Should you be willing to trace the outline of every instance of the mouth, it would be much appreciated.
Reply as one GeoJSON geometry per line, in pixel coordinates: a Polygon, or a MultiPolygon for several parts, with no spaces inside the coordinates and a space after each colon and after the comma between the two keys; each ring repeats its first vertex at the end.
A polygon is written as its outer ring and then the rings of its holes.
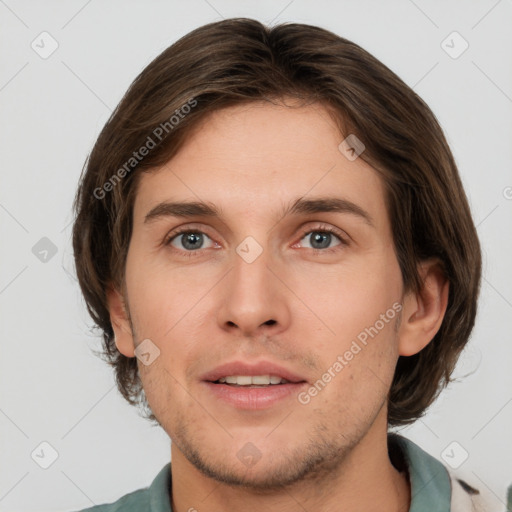
{"type": "Polygon", "coordinates": [[[236,376],[230,376],[222,377],[215,381],[214,384],[225,384],[230,386],[243,387],[264,387],[280,385],[289,383],[291,382],[279,376],[273,375],[258,375],[254,376],[246,375],[238,375],[236,376]]]}
{"type": "Polygon", "coordinates": [[[202,377],[202,381],[213,396],[217,399],[238,409],[256,410],[269,408],[284,400],[289,399],[299,393],[302,387],[307,385],[307,381],[286,369],[274,364],[264,362],[254,365],[239,362],[235,362],[220,366],[202,377]]]}

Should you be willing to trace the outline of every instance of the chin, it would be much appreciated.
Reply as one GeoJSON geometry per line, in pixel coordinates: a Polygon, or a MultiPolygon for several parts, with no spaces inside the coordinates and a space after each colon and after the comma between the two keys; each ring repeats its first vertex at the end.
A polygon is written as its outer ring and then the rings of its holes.
{"type": "Polygon", "coordinates": [[[331,475],[336,468],[340,466],[344,457],[343,450],[329,444],[317,445],[306,444],[293,448],[287,447],[288,450],[270,449],[258,455],[254,446],[247,442],[237,454],[227,455],[227,451],[223,451],[213,454],[186,443],[180,443],[180,450],[190,463],[205,476],[225,485],[249,489],[259,493],[272,492],[300,483],[322,480],[331,475]]]}

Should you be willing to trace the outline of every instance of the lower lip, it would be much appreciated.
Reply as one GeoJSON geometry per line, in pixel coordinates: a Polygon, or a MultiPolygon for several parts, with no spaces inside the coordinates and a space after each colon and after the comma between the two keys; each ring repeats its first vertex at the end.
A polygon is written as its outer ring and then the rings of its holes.
{"type": "Polygon", "coordinates": [[[216,384],[212,382],[204,382],[210,391],[218,398],[239,409],[254,410],[259,410],[269,408],[292,396],[297,396],[301,390],[307,383],[303,382],[297,383],[290,383],[275,385],[270,385],[266,387],[251,387],[235,386],[224,384],[216,384]]]}

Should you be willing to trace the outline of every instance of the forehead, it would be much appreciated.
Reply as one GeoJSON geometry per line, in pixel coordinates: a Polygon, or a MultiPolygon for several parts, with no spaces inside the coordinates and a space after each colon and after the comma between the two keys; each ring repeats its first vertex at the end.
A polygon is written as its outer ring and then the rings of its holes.
{"type": "Polygon", "coordinates": [[[139,217],[160,202],[174,200],[207,201],[219,206],[223,210],[232,210],[237,214],[253,217],[282,208],[283,204],[305,196],[337,196],[355,202],[363,202],[376,211],[384,206],[384,188],[381,179],[374,169],[360,158],[350,161],[338,147],[346,136],[341,133],[334,119],[323,105],[317,103],[305,106],[287,101],[286,105],[258,102],[226,108],[209,114],[193,131],[178,152],[167,164],[141,177],[136,197],[134,216],[139,217]]]}

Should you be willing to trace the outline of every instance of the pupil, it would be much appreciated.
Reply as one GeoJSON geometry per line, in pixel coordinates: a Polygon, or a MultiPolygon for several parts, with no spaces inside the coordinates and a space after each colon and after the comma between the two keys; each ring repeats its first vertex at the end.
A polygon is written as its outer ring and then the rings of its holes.
{"type": "Polygon", "coordinates": [[[183,241],[184,239],[183,245],[185,248],[190,249],[196,249],[202,245],[202,235],[195,233],[189,233],[185,235],[184,234],[183,241]]]}
{"type": "Polygon", "coordinates": [[[315,233],[314,233],[312,239],[313,237],[312,246],[315,248],[319,249],[328,247],[330,243],[331,234],[329,233],[324,233],[317,232],[315,233]],[[320,244],[320,247],[314,247],[317,242],[320,244]]]}

